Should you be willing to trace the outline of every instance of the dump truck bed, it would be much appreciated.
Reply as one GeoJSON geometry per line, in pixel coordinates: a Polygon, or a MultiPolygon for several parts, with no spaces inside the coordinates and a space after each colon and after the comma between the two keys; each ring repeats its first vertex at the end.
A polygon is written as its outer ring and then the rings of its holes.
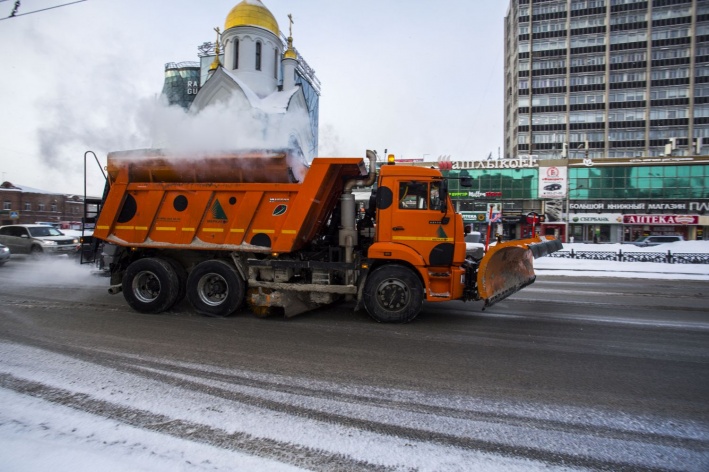
{"type": "Polygon", "coordinates": [[[286,253],[300,249],[322,230],[337,202],[346,180],[365,176],[367,172],[362,158],[315,158],[309,168],[292,168],[285,153],[253,153],[189,158],[168,156],[161,152],[115,152],[108,155],[108,171],[110,187],[94,232],[95,237],[120,246],[210,250],[239,250],[286,253]]]}

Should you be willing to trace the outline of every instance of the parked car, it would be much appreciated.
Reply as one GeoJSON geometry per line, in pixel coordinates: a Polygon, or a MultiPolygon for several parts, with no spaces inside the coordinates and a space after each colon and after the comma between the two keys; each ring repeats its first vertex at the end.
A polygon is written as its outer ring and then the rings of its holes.
{"type": "Polygon", "coordinates": [[[481,241],[482,237],[480,232],[474,231],[465,235],[464,239],[466,244],[466,257],[470,257],[476,260],[480,260],[484,255],[484,245],[481,241]]]}
{"type": "Polygon", "coordinates": [[[51,226],[36,224],[19,224],[15,225],[0,226],[0,243],[9,247],[10,251],[14,254],[26,254],[38,257],[47,254],[55,255],[64,254],[74,254],[79,248],[79,242],[78,238],[65,235],[59,230],[51,226]]]}
{"type": "Polygon", "coordinates": [[[4,265],[7,261],[9,261],[11,257],[11,253],[9,248],[6,246],[2,244],[0,244],[0,266],[4,265]]]}
{"type": "Polygon", "coordinates": [[[641,237],[631,243],[640,247],[656,246],[660,244],[667,243],[675,242],[684,241],[684,237],[676,235],[652,235],[648,236],[641,237]]]}

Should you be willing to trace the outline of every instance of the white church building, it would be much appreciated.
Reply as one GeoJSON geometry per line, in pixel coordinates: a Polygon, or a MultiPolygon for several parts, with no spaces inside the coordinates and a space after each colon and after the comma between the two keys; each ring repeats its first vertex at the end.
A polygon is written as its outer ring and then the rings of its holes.
{"type": "Polygon", "coordinates": [[[241,115],[260,126],[253,127],[264,133],[263,140],[301,156],[306,163],[317,155],[318,130],[319,83],[313,71],[294,47],[292,35],[292,19],[289,14],[289,34],[287,38],[281,33],[275,17],[260,0],[242,0],[227,14],[223,31],[216,27],[217,42],[200,45],[200,63],[167,63],[165,71],[165,84],[163,92],[172,105],[180,105],[191,113],[200,113],[211,106],[219,104],[247,111],[241,115]]]}

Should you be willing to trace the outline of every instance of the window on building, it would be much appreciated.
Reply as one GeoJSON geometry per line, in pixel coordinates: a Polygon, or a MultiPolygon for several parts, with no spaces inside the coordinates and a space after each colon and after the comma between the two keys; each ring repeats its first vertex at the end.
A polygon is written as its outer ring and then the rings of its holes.
{"type": "Polygon", "coordinates": [[[632,31],[630,32],[612,32],[610,40],[611,44],[620,44],[634,42],[647,42],[647,31],[632,31]]]}
{"type": "Polygon", "coordinates": [[[689,69],[685,67],[672,67],[674,68],[661,69],[657,69],[652,71],[651,76],[652,80],[659,80],[681,78],[689,78],[689,69]]]}
{"type": "Polygon", "coordinates": [[[694,118],[709,117],[709,105],[696,105],[694,108],[694,118]]]}
{"type": "Polygon", "coordinates": [[[605,55],[590,55],[588,56],[575,56],[571,58],[571,66],[576,67],[594,65],[605,65],[605,55]]]}
{"type": "Polygon", "coordinates": [[[532,83],[532,87],[535,88],[563,87],[566,85],[566,76],[560,76],[558,77],[544,77],[533,79],[532,83]]]}
{"type": "Polygon", "coordinates": [[[679,119],[688,117],[688,110],[686,107],[678,108],[660,108],[654,107],[651,109],[650,116],[651,120],[672,119],[679,119]]]}
{"type": "Polygon", "coordinates": [[[24,211],[31,211],[32,207],[32,206],[31,202],[25,202],[24,205],[24,211]]]}
{"type": "Polygon", "coordinates": [[[45,204],[43,203],[39,203],[38,206],[38,211],[45,211],[45,204]]]}
{"type": "Polygon", "coordinates": [[[534,113],[532,116],[532,125],[538,125],[561,124],[566,123],[566,115],[562,113],[534,113]]]}
{"type": "Polygon", "coordinates": [[[611,25],[615,25],[624,24],[644,22],[647,21],[647,12],[640,13],[636,12],[620,14],[612,16],[610,21],[611,25]]]}
{"type": "Polygon", "coordinates": [[[647,56],[646,52],[630,52],[612,53],[610,59],[611,64],[629,63],[638,62],[642,62],[646,61],[647,56]]]}
{"type": "Polygon", "coordinates": [[[255,64],[255,69],[259,71],[261,70],[262,54],[262,46],[261,42],[256,42],[255,64]]]}
{"type": "Polygon", "coordinates": [[[577,112],[571,112],[569,115],[569,123],[597,123],[604,122],[604,111],[579,111],[577,112]]]}
{"type": "Polygon", "coordinates": [[[570,95],[569,100],[571,105],[580,104],[585,104],[604,103],[604,94],[600,93],[594,94],[574,94],[570,95]]]}
{"type": "MultiPolygon", "coordinates": [[[[567,42],[566,38],[561,38],[559,39],[544,40],[534,41],[534,51],[537,52],[550,50],[567,49],[567,42]]],[[[527,50],[523,52],[529,52],[529,44],[527,44],[527,50]]]]}
{"type": "Polygon", "coordinates": [[[684,17],[691,16],[690,6],[683,6],[677,5],[670,8],[659,8],[653,7],[652,12],[652,20],[662,20],[666,19],[684,17]]]}
{"type": "Polygon", "coordinates": [[[533,66],[533,70],[545,70],[562,68],[566,68],[566,59],[552,59],[550,60],[544,60],[534,61],[533,66]]]}
{"type": "Polygon", "coordinates": [[[652,53],[652,59],[655,60],[671,59],[680,58],[688,58],[690,55],[690,49],[687,47],[683,47],[681,48],[653,48],[652,53]]]}
{"type": "Polygon", "coordinates": [[[547,106],[560,106],[566,104],[566,99],[565,95],[536,95],[532,97],[532,107],[547,106]]]}
{"type": "Polygon", "coordinates": [[[605,45],[605,35],[594,35],[592,36],[577,36],[571,38],[571,48],[576,48],[596,46],[605,45]]]}
{"type": "Polygon", "coordinates": [[[610,82],[612,83],[629,82],[646,81],[646,75],[645,71],[633,71],[631,72],[615,72],[610,74],[610,82]]]}
{"type": "MultiPolygon", "coordinates": [[[[533,4],[533,10],[532,14],[535,15],[552,13],[565,12],[566,10],[566,3],[564,0],[563,2],[551,3],[552,2],[547,3],[533,4]]],[[[600,1],[602,0],[595,0],[600,1]]]]}
{"type": "Polygon", "coordinates": [[[652,88],[650,95],[652,100],[674,99],[679,98],[689,98],[689,91],[688,87],[670,87],[668,88],[652,88]]]}
{"type": "Polygon", "coordinates": [[[690,29],[687,27],[683,27],[679,28],[673,28],[669,29],[653,28],[652,33],[652,40],[660,40],[677,38],[688,37],[690,36],[690,29]]]}
{"type": "Polygon", "coordinates": [[[235,70],[239,68],[239,54],[240,42],[238,38],[235,38],[234,43],[234,56],[233,54],[234,65],[233,69],[235,69],[235,70]]]}
{"type": "Polygon", "coordinates": [[[613,103],[616,102],[641,101],[645,101],[647,96],[646,90],[629,90],[625,91],[614,91],[609,93],[609,102],[613,103]]]}
{"type": "Polygon", "coordinates": [[[10,201],[4,201],[3,204],[3,210],[10,210],[12,209],[12,205],[10,201]]]}
{"type": "Polygon", "coordinates": [[[596,75],[586,75],[572,76],[570,79],[570,85],[575,86],[581,85],[600,84],[605,84],[605,76],[602,74],[598,74],[596,75]]]}
{"type": "Polygon", "coordinates": [[[577,10],[597,8],[604,7],[606,3],[606,0],[571,0],[571,10],[573,11],[577,10]]]}
{"type": "MultiPolygon", "coordinates": [[[[567,23],[565,19],[560,21],[556,20],[554,21],[542,21],[533,23],[532,28],[532,33],[540,33],[556,31],[565,31],[567,23]]],[[[526,32],[529,32],[528,28],[526,32]]]]}
{"type": "Polygon", "coordinates": [[[581,17],[572,19],[570,25],[570,30],[579,29],[592,27],[605,26],[605,15],[601,16],[581,17]]]}
{"type": "Polygon", "coordinates": [[[50,211],[55,212],[57,212],[58,211],[57,206],[55,203],[52,203],[50,206],[50,211]]]}
{"type": "Polygon", "coordinates": [[[278,72],[279,58],[279,54],[278,49],[274,49],[274,78],[278,79],[278,72]]]}
{"type": "Polygon", "coordinates": [[[646,113],[645,109],[618,109],[609,111],[608,116],[608,121],[642,121],[646,119],[646,113]]]}

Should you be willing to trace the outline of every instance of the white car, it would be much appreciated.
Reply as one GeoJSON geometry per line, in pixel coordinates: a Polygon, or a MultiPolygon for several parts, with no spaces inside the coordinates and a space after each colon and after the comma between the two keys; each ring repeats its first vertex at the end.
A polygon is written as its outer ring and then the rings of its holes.
{"type": "Polygon", "coordinates": [[[481,232],[474,231],[465,235],[464,239],[466,244],[466,258],[472,258],[476,260],[480,260],[484,255],[484,245],[481,241],[482,237],[481,232]]]}

